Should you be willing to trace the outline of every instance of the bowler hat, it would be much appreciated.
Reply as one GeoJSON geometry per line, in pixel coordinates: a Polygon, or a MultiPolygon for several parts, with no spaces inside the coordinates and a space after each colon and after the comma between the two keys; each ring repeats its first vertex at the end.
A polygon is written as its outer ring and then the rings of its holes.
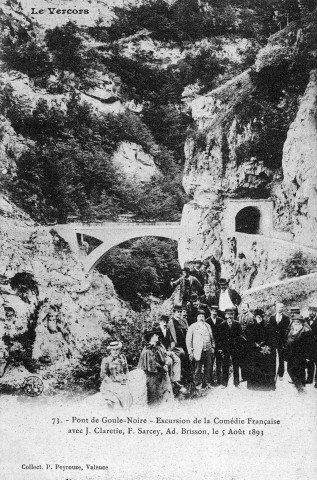
{"type": "Polygon", "coordinates": [[[216,305],[211,305],[210,308],[212,310],[217,310],[220,308],[216,305]]]}
{"type": "Polygon", "coordinates": [[[220,278],[219,283],[219,285],[226,285],[228,284],[228,280],[224,278],[220,278]]]}
{"type": "Polygon", "coordinates": [[[175,304],[173,307],[173,310],[176,311],[182,311],[182,306],[180,305],[175,304]]]}
{"type": "Polygon", "coordinates": [[[290,312],[296,314],[300,314],[300,308],[297,306],[293,307],[291,307],[290,310],[290,312]]]}
{"type": "Polygon", "coordinates": [[[224,313],[234,313],[234,310],[231,308],[226,308],[224,313]]]}
{"type": "Polygon", "coordinates": [[[259,309],[255,309],[254,314],[255,316],[259,316],[263,317],[265,314],[265,313],[262,309],[258,308],[259,309]]]}
{"type": "Polygon", "coordinates": [[[204,315],[205,317],[205,311],[201,309],[200,308],[197,312],[197,316],[200,315],[204,315]]]}

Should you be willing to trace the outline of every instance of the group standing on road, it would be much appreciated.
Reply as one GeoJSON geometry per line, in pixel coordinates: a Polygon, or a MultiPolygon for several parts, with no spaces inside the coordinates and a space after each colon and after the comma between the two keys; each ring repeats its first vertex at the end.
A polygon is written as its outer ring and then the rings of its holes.
{"type": "MultiPolygon", "coordinates": [[[[251,311],[248,304],[242,302],[239,293],[230,287],[228,281],[223,278],[217,278],[218,290],[208,280],[206,265],[197,260],[193,269],[184,268],[181,277],[171,284],[179,287],[171,316],[164,315],[148,329],[144,333],[145,345],[140,355],[139,366],[146,374],[148,404],[171,400],[174,395],[218,386],[224,388],[228,387],[231,369],[234,387],[239,388],[241,382],[246,382],[248,389],[265,390],[275,390],[277,381],[283,381],[286,363],[290,380],[299,392],[304,392],[306,384],[315,382],[317,388],[317,307],[310,306],[307,319],[302,316],[298,307],[292,307],[287,316],[284,305],[280,300],[276,303],[274,315],[269,316],[263,309],[257,308],[251,311]]],[[[117,373],[120,383],[126,369],[124,359],[116,360],[110,355],[111,359],[103,362],[102,369],[103,379],[107,371],[113,376],[117,373]]],[[[220,273],[216,263],[215,272],[220,273]]],[[[129,403],[129,399],[124,397],[124,402],[129,403]]],[[[112,377],[111,389],[115,382],[112,377]]]]}

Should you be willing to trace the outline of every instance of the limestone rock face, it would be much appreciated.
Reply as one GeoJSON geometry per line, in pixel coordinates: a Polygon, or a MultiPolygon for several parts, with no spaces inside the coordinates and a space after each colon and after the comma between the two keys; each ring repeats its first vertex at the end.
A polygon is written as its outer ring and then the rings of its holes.
{"type": "Polygon", "coordinates": [[[267,283],[285,279],[300,250],[304,256],[308,273],[316,268],[315,261],[317,254],[317,168],[317,112],[317,73],[314,69],[305,83],[299,85],[303,95],[296,98],[298,106],[294,113],[290,107],[288,94],[282,89],[276,93],[269,90],[267,96],[260,92],[264,84],[263,75],[274,75],[284,62],[293,62],[301,32],[293,25],[273,36],[266,48],[259,52],[254,68],[241,74],[220,87],[203,96],[196,98],[191,104],[194,127],[186,142],[185,149],[186,161],[183,180],[184,189],[193,199],[184,206],[182,218],[183,235],[179,244],[180,259],[182,264],[195,258],[205,259],[213,254],[222,264],[222,276],[228,277],[237,289],[241,291],[267,283]],[[264,230],[252,230],[250,216],[246,215],[242,229],[237,228],[238,209],[234,210],[232,205],[240,200],[244,207],[254,202],[253,213],[257,211],[267,224],[264,230]],[[269,128],[275,120],[284,124],[285,141],[274,151],[275,143],[281,140],[273,137],[274,129],[269,128]],[[240,278],[236,273],[241,267],[238,253],[245,254],[244,267],[249,272],[240,278]],[[265,208],[271,202],[271,213],[265,208]],[[262,154],[267,151],[271,158],[262,154]],[[287,115],[290,120],[284,122],[287,115]]]}
{"type": "Polygon", "coordinates": [[[155,164],[151,155],[144,152],[142,147],[135,143],[125,142],[121,142],[117,150],[112,157],[113,164],[118,167],[129,180],[135,182],[149,182],[152,176],[159,174],[159,171],[155,164]]]}
{"type": "Polygon", "coordinates": [[[109,279],[97,273],[91,273],[88,277],[84,274],[82,266],[69,250],[65,242],[58,243],[56,234],[51,234],[49,228],[37,227],[25,218],[16,219],[1,215],[0,238],[1,261],[0,282],[0,366],[1,385],[9,383],[5,373],[17,365],[22,365],[29,371],[35,368],[48,369],[57,368],[67,370],[67,364],[76,364],[84,352],[98,349],[109,337],[109,333],[117,321],[130,318],[131,314],[123,302],[119,300],[109,279]]]}
{"type": "Polygon", "coordinates": [[[317,233],[317,70],[312,70],[310,76],[310,80],[300,104],[296,118],[290,127],[284,147],[283,156],[283,170],[284,176],[283,187],[289,201],[292,214],[291,219],[294,235],[294,239],[298,242],[308,246],[317,247],[317,241],[316,237],[317,233]]]}

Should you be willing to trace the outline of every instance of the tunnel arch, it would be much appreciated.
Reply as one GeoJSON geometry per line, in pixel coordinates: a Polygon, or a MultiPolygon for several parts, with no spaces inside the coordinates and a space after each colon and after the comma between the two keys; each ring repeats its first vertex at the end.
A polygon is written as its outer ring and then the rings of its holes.
{"type": "Polygon", "coordinates": [[[248,206],[243,208],[236,214],[235,221],[235,231],[240,233],[255,234],[261,234],[261,212],[259,208],[254,206],[248,206]]]}

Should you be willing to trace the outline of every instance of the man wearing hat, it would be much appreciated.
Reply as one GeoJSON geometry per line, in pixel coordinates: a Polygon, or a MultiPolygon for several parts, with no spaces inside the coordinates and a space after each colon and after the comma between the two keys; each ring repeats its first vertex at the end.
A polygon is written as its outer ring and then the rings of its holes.
{"type": "Polygon", "coordinates": [[[306,384],[313,383],[314,379],[314,372],[315,374],[315,388],[317,388],[317,306],[308,306],[308,317],[306,320],[307,325],[311,328],[312,334],[311,348],[310,357],[307,363],[307,377],[306,384]]]}
{"type": "Polygon", "coordinates": [[[224,278],[220,278],[219,283],[220,289],[216,293],[217,303],[219,307],[219,311],[220,315],[224,317],[225,309],[233,309],[235,317],[237,314],[237,309],[241,302],[241,298],[239,294],[233,289],[229,288],[229,282],[224,278]]]}
{"type": "Polygon", "coordinates": [[[191,294],[190,302],[187,303],[188,319],[188,324],[190,325],[196,322],[197,317],[197,313],[199,309],[204,310],[205,316],[205,318],[209,318],[210,314],[210,310],[207,304],[201,302],[200,298],[197,294],[193,294],[192,296],[191,294]]]}
{"type": "Polygon", "coordinates": [[[203,288],[201,284],[196,277],[190,274],[190,269],[187,267],[183,267],[182,272],[182,276],[175,281],[171,281],[170,283],[172,287],[176,287],[176,286],[180,285],[179,300],[177,303],[184,305],[191,300],[190,298],[193,293],[202,294],[203,288]]]}
{"type": "Polygon", "coordinates": [[[174,305],[173,310],[173,316],[169,321],[167,325],[167,331],[169,336],[171,340],[170,346],[170,350],[177,354],[182,361],[185,357],[186,347],[186,335],[187,331],[182,320],[182,306],[178,305],[174,305]]]}
{"type": "Polygon", "coordinates": [[[219,332],[218,334],[220,324],[224,321],[222,318],[218,316],[218,305],[210,305],[210,317],[206,321],[211,327],[215,343],[215,355],[213,356],[212,367],[212,382],[215,386],[216,384],[220,385],[221,381],[221,357],[219,353],[219,332]],[[216,365],[216,377],[217,381],[215,381],[215,376],[213,372],[214,368],[214,362],[216,365]]]}
{"type": "Polygon", "coordinates": [[[191,271],[191,275],[193,275],[199,282],[202,286],[203,287],[205,283],[205,277],[204,273],[201,269],[202,265],[202,261],[201,261],[197,259],[192,262],[193,263],[193,267],[191,271]]]}
{"type": "Polygon", "coordinates": [[[197,321],[189,326],[186,338],[186,343],[190,361],[194,362],[194,383],[196,388],[207,387],[211,382],[211,373],[212,361],[215,349],[215,343],[210,325],[206,323],[204,310],[198,310],[197,315],[197,321]]]}
{"type": "Polygon", "coordinates": [[[211,286],[211,284],[207,283],[204,286],[204,294],[200,297],[200,301],[202,304],[206,304],[209,307],[211,307],[211,305],[215,305],[217,302],[216,297],[213,293],[212,295],[211,286]]]}
{"type": "Polygon", "coordinates": [[[225,309],[225,321],[219,325],[218,336],[219,354],[221,358],[221,364],[222,376],[221,383],[224,388],[228,386],[229,374],[230,361],[232,362],[233,370],[233,376],[234,384],[237,388],[239,385],[239,369],[240,347],[240,337],[242,333],[241,325],[236,321],[234,319],[234,310],[229,308],[225,309]]]}
{"type": "Polygon", "coordinates": [[[285,370],[284,363],[286,359],[285,356],[285,346],[287,335],[290,325],[290,319],[284,312],[284,304],[279,301],[276,304],[276,313],[270,317],[270,323],[275,330],[275,333],[277,341],[278,365],[278,374],[279,380],[283,380],[284,372],[285,370]]]}
{"type": "Polygon", "coordinates": [[[249,326],[250,325],[254,324],[254,315],[250,312],[250,308],[248,303],[244,302],[241,306],[240,312],[237,319],[241,326],[242,331],[241,340],[240,361],[240,365],[242,381],[247,381],[248,365],[248,349],[246,331],[249,326]]]}
{"type": "Polygon", "coordinates": [[[183,389],[184,387],[179,383],[181,378],[181,360],[179,356],[175,352],[171,350],[171,346],[172,338],[169,331],[168,332],[167,326],[169,319],[167,315],[161,315],[159,325],[154,324],[153,327],[155,329],[157,328],[159,332],[159,340],[166,350],[167,354],[167,363],[170,376],[172,384],[174,388],[183,389]]]}
{"type": "Polygon", "coordinates": [[[308,357],[311,350],[312,332],[309,326],[304,322],[304,318],[298,314],[294,314],[290,328],[288,332],[286,341],[287,349],[288,366],[287,370],[292,381],[299,392],[303,392],[305,385],[305,376],[306,358],[308,357]]]}

